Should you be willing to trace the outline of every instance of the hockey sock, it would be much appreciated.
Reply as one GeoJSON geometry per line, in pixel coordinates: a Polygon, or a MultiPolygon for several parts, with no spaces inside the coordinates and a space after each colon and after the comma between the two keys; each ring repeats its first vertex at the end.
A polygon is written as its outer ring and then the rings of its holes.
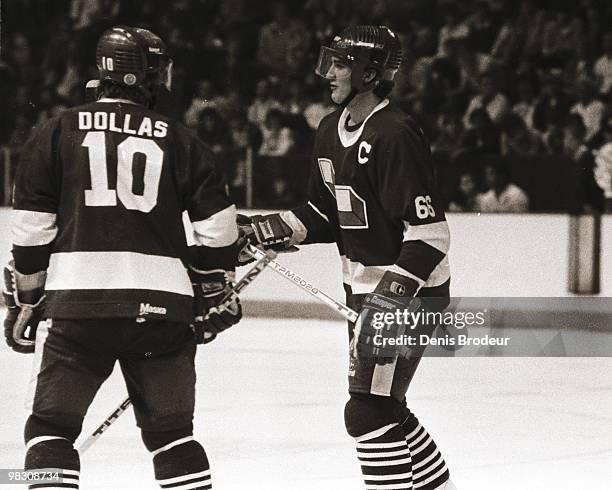
{"type": "Polygon", "coordinates": [[[190,436],[172,442],[152,452],[156,480],[162,489],[183,490],[212,490],[211,474],[208,460],[203,447],[190,436]]]}
{"type": "Polygon", "coordinates": [[[355,438],[357,445],[357,452],[367,490],[412,490],[412,463],[409,449],[406,443],[401,427],[397,424],[390,424],[355,438]]]}
{"type": "Polygon", "coordinates": [[[79,489],[79,482],[80,462],[78,453],[73,447],[72,442],[65,438],[57,436],[41,436],[30,439],[26,445],[26,453],[24,469],[32,471],[33,470],[54,469],[47,474],[54,476],[57,471],[57,481],[41,482],[30,484],[28,489],[79,489]]]}
{"type": "Polygon", "coordinates": [[[402,423],[402,429],[409,448],[412,461],[413,483],[414,489],[425,490],[435,490],[442,486],[449,478],[449,471],[443,458],[440,452],[432,438],[414,415],[410,413],[409,417],[402,423]]]}

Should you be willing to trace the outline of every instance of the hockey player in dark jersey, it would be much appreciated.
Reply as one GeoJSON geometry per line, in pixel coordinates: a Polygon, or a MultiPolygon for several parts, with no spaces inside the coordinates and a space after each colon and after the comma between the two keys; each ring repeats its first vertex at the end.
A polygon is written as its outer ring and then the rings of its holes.
{"type": "MultiPolygon", "coordinates": [[[[5,297],[10,310],[5,321],[5,335],[8,345],[20,352],[35,352],[30,414],[25,427],[26,454],[25,469],[60,468],[63,479],[62,488],[79,488],[80,457],[73,444],[80,433],[84,416],[97,391],[119,361],[145,446],[152,453],[156,480],[162,488],[211,489],[210,467],[203,447],[193,439],[195,380],[194,360],[197,343],[208,341],[240,320],[241,308],[237,297],[220,303],[229,291],[237,253],[236,211],[215,168],[212,154],[190,130],[152,110],[157,96],[170,86],[172,64],[163,41],[145,29],[117,26],[101,35],[95,56],[101,79],[97,101],[68,110],[38,127],[24,149],[16,177],[13,222],[13,260],[5,270],[5,297]],[[193,227],[195,246],[188,247],[182,216],[186,210],[193,227]]],[[[58,488],[57,483],[36,483],[35,488],[58,488]]]]}
{"type": "MultiPolygon", "coordinates": [[[[359,311],[373,292],[384,296],[441,298],[437,301],[447,305],[450,279],[448,258],[449,232],[433,174],[429,145],[423,133],[413,120],[393,105],[387,97],[402,59],[400,44],[394,33],[386,27],[358,26],[345,29],[329,47],[322,47],[316,73],[329,81],[332,100],[341,107],[322,120],[316,134],[308,203],[291,211],[262,216],[240,217],[243,235],[264,248],[287,249],[297,244],[336,242],[340,254],[348,305],[359,311]]],[[[453,489],[447,466],[432,438],[406,406],[405,396],[421,355],[376,357],[362,354],[372,337],[350,325],[351,354],[349,372],[350,398],[345,407],[345,422],[348,433],[355,438],[360,465],[367,489],[453,489]]]]}

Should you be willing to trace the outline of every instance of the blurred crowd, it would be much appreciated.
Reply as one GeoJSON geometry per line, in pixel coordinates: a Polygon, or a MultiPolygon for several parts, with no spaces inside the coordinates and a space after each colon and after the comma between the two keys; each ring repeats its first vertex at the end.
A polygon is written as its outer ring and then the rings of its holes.
{"type": "MultiPolygon", "coordinates": [[[[606,0],[305,0],[301,1],[195,0],[139,0],[3,0],[3,24],[0,63],[0,144],[18,153],[32,126],[83,100],[85,81],[96,77],[94,54],[96,40],[105,29],[118,23],[150,28],[167,41],[174,60],[173,92],[161,109],[195,130],[213,148],[236,200],[244,202],[248,173],[245,162],[252,155],[256,206],[287,207],[303,196],[313,133],[322,117],[333,110],[326,85],[312,73],[320,44],[329,42],[333,34],[349,24],[387,24],[400,35],[405,56],[392,97],[421,124],[431,142],[435,159],[451,165],[479,155],[499,155],[511,163],[515,159],[559,156],[575,163],[588,208],[602,208],[606,198],[612,201],[612,33],[612,3],[606,0]]],[[[454,211],[522,211],[528,209],[530,196],[512,181],[512,164],[460,168],[446,197],[454,211]]]]}

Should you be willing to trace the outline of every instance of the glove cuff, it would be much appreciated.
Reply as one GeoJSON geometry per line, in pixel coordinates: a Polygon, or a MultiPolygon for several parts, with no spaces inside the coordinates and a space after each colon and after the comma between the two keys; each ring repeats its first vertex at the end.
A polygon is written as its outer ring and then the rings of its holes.
{"type": "Polygon", "coordinates": [[[387,270],[375,288],[374,293],[389,297],[412,297],[416,295],[422,284],[413,278],[391,270],[387,270]]]}

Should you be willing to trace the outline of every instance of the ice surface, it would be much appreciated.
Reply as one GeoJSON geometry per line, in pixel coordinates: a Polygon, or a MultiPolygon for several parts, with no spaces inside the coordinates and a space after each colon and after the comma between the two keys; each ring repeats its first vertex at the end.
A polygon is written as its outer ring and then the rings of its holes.
{"type": "MultiPolygon", "coordinates": [[[[343,407],[346,400],[346,330],[343,322],[247,319],[211,344],[200,347],[197,360],[198,388],[195,434],[205,446],[212,464],[214,489],[352,490],[363,488],[352,442],[343,429],[343,407]]],[[[612,359],[548,358],[425,358],[409,390],[409,405],[435,438],[445,456],[459,490],[512,490],[611,489],[612,475],[612,359]]],[[[130,409],[82,457],[82,489],[156,489],[150,456],[142,444],[130,409]]],[[[3,379],[0,390],[3,417],[0,429],[0,467],[21,467],[23,456],[22,429],[27,414],[23,405],[32,357],[14,354],[3,346],[1,350],[3,379]]],[[[99,393],[86,418],[84,433],[92,431],[126,395],[117,370],[99,393]]]]}

